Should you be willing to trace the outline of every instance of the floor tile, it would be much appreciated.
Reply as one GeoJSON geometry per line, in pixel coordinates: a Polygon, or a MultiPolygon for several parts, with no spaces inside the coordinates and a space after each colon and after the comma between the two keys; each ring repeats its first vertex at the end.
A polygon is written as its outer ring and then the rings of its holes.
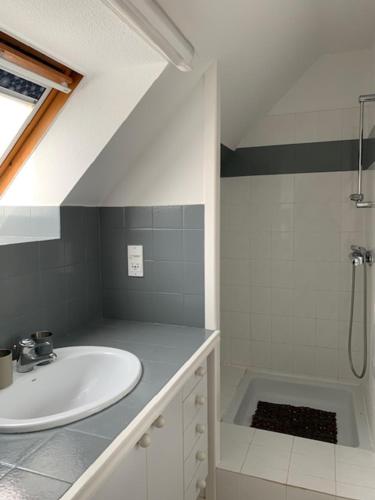
{"type": "Polygon", "coordinates": [[[243,426],[239,426],[234,424],[225,423],[221,423],[221,454],[220,467],[224,469],[236,472],[240,471],[246,456],[250,444],[254,434],[254,429],[243,426]]]}
{"type": "Polygon", "coordinates": [[[255,434],[252,442],[256,445],[264,446],[268,446],[271,451],[276,452],[285,453],[291,452],[293,443],[293,437],[285,434],[278,433],[256,429],[255,434]]]}
{"type": "Polygon", "coordinates": [[[375,472],[373,468],[349,464],[342,462],[337,462],[336,467],[336,478],[337,482],[351,484],[375,489],[375,472]]]}
{"type": "Polygon", "coordinates": [[[279,469],[287,472],[289,468],[290,458],[290,453],[285,452],[281,453],[270,451],[269,447],[251,444],[241,471],[243,474],[247,474],[251,475],[253,470],[261,465],[264,467],[268,467],[274,469],[279,469]]]}
{"type": "Polygon", "coordinates": [[[375,467],[375,453],[371,451],[357,448],[342,446],[336,446],[336,461],[343,462],[355,465],[367,467],[375,467]]]}
{"type": "Polygon", "coordinates": [[[336,496],[337,500],[344,498],[348,498],[356,500],[375,500],[375,489],[365,488],[360,486],[341,483],[336,483],[336,496]]]}
{"type": "Polygon", "coordinates": [[[335,445],[328,443],[321,442],[314,440],[297,437],[295,437],[294,440],[292,453],[296,453],[302,455],[306,455],[313,456],[319,458],[321,457],[326,458],[331,457],[333,460],[335,456],[335,445]]]}
{"type": "Polygon", "coordinates": [[[327,493],[331,495],[335,495],[335,481],[319,477],[298,473],[290,469],[288,476],[287,484],[290,486],[295,486],[301,488],[315,491],[323,493],[327,493]]]}
{"type": "Polygon", "coordinates": [[[290,466],[290,472],[295,473],[299,475],[309,475],[334,481],[335,479],[335,461],[333,456],[317,456],[313,454],[311,455],[300,455],[292,452],[292,456],[290,466]]]}

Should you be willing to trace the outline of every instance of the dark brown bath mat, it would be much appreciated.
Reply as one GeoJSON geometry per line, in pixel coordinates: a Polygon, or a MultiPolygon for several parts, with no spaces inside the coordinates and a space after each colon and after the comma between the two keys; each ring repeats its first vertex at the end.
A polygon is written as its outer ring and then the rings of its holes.
{"type": "Polygon", "coordinates": [[[307,407],[300,407],[283,404],[278,404],[261,401],[259,401],[255,412],[252,418],[251,426],[255,428],[311,439],[337,444],[337,426],[336,413],[327,411],[319,410],[307,407]]]}

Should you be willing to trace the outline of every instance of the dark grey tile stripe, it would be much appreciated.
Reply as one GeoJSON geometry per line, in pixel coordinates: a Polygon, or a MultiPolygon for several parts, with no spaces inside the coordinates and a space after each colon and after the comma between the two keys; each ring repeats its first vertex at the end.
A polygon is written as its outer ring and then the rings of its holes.
{"type": "MultiPolygon", "coordinates": [[[[277,145],[240,148],[234,151],[222,146],[221,171],[221,177],[227,177],[259,175],[286,174],[320,172],[343,171],[356,170],[358,162],[358,140],[343,140],[341,141],[318,142],[310,143],[277,145]]],[[[368,168],[375,160],[375,139],[366,139],[364,147],[364,167],[368,168]]]]}

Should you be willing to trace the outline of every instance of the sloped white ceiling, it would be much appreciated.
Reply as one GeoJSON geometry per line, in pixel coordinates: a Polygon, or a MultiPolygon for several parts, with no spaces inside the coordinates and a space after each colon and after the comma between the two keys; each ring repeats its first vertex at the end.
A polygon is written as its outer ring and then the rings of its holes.
{"type": "Polygon", "coordinates": [[[317,57],[325,53],[361,49],[370,46],[374,36],[375,16],[375,0],[182,0],[158,0],[195,46],[201,58],[218,58],[221,68],[222,142],[232,148],[237,146],[247,129],[269,110],[314,61],[317,57]]]}
{"type": "Polygon", "coordinates": [[[99,0],[0,0],[0,28],[6,31],[82,73],[84,78],[48,132],[2,198],[1,203],[7,205],[60,204],[136,105],[167,64],[161,57],[123,23],[99,0]]]}

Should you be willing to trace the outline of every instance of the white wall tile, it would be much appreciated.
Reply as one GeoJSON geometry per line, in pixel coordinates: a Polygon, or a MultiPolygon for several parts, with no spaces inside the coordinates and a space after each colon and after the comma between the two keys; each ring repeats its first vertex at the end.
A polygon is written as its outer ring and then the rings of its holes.
{"type": "Polygon", "coordinates": [[[272,249],[271,253],[272,259],[277,260],[292,260],[294,256],[294,233],[289,231],[272,231],[272,238],[271,243],[272,249]]]}
{"type": "Polygon", "coordinates": [[[252,340],[269,341],[271,340],[271,335],[272,321],[271,323],[272,317],[268,314],[260,314],[252,313],[251,316],[251,334],[252,340]]]}
{"type": "Polygon", "coordinates": [[[272,290],[270,287],[254,286],[251,289],[251,301],[250,305],[252,313],[263,314],[270,314],[271,310],[271,294],[272,290]]]}
{"type": "Polygon", "coordinates": [[[232,364],[240,366],[244,366],[248,365],[249,359],[251,354],[250,349],[250,341],[246,340],[233,338],[231,341],[231,360],[232,364]]]}
{"type": "Polygon", "coordinates": [[[251,335],[251,331],[250,314],[247,312],[239,312],[223,311],[221,317],[221,332],[224,337],[237,338],[245,340],[250,340],[251,335]]]}
{"type": "Polygon", "coordinates": [[[290,289],[282,288],[271,288],[271,314],[281,316],[293,316],[294,298],[294,290],[290,289]]]}
{"type": "Polygon", "coordinates": [[[295,318],[291,316],[282,316],[272,315],[271,322],[271,334],[272,342],[276,344],[284,344],[288,343],[290,344],[294,343],[293,326],[295,318]]]}
{"type": "MultiPolygon", "coordinates": [[[[222,180],[223,199],[224,213],[222,236],[222,313],[223,337],[227,340],[225,346],[225,358],[241,365],[340,380],[353,380],[348,365],[346,350],[351,278],[351,268],[348,256],[351,244],[366,244],[363,231],[365,220],[347,199],[355,184],[355,172],[334,172],[328,173],[259,176],[222,180]]],[[[361,362],[361,313],[363,276],[358,272],[353,343],[357,364],[361,362]]]]}
{"type": "Polygon", "coordinates": [[[295,174],[295,203],[311,203],[315,204],[335,202],[341,202],[341,184],[340,180],[341,175],[333,172],[326,173],[317,173],[295,174]]]}
{"type": "Polygon", "coordinates": [[[293,320],[293,342],[295,345],[312,346],[316,346],[316,322],[315,318],[302,318],[295,317],[293,320]]]}

